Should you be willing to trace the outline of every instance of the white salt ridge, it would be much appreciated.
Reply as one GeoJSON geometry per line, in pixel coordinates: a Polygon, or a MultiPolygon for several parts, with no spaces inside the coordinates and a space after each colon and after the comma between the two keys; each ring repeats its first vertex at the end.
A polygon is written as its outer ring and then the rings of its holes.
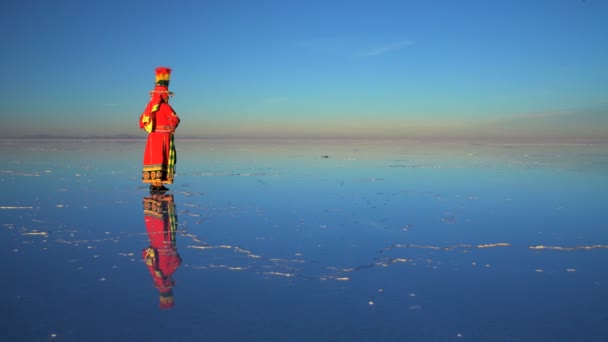
{"type": "Polygon", "coordinates": [[[41,236],[48,237],[48,233],[46,232],[40,232],[34,231],[32,232],[23,233],[20,235],[27,236],[41,236]]]}
{"type": "Polygon", "coordinates": [[[263,272],[263,274],[273,275],[278,276],[289,277],[293,277],[296,275],[291,273],[273,272],[263,272]]]}

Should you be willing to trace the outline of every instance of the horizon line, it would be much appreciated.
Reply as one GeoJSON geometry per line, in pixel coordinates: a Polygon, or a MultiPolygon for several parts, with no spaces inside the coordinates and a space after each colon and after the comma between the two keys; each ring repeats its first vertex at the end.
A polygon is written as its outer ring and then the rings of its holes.
{"type": "MultiPolygon", "coordinates": [[[[353,141],[386,142],[396,141],[403,142],[466,142],[470,143],[481,142],[504,143],[514,144],[517,143],[577,143],[581,144],[598,143],[608,143],[608,138],[592,137],[551,137],[483,136],[458,137],[454,136],[434,136],[402,137],[289,137],[219,137],[181,136],[177,135],[177,140],[227,141],[251,141],[270,142],[274,141],[315,142],[344,142],[353,141]]],[[[56,135],[31,135],[8,137],[0,137],[0,141],[33,141],[82,140],[131,141],[147,140],[147,135],[123,134],[117,134],[108,136],[78,136],[56,135]]]]}

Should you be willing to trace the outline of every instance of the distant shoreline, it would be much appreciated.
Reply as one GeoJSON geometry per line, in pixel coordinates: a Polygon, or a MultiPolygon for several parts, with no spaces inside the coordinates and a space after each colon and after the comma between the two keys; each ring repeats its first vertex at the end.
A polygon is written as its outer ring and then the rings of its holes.
{"type": "MultiPolygon", "coordinates": [[[[452,137],[440,138],[431,138],[427,137],[421,138],[315,138],[235,138],[197,137],[187,136],[181,137],[177,135],[175,140],[182,141],[236,142],[263,142],[270,143],[274,142],[279,143],[283,142],[306,143],[344,143],[353,142],[386,143],[455,144],[482,144],[499,145],[503,144],[510,145],[577,145],[600,144],[608,144],[608,138],[510,138],[502,137],[480,138],[456,138],[452,137]]],[[[125,136],[120,135],[103,137],[98,136],[88,137],[33,136],[15,137],[0,137],[0,142],[41,141],[118,141],[128,142],[145,141],[146,136],[137,136],[133,135],[125,136]]]]}

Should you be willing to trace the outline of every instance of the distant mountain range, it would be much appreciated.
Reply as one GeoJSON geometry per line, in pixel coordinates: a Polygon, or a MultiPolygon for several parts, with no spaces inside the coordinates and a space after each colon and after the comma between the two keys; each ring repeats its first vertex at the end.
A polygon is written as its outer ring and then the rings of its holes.
{"type": "Polygon", "coordinates": [[[60,135],[38,134],[28,135],[12,137],[15,139],[76,139],[93,139],[91,140],[100,139],[106,139],[110,140],[115,139],[122,139],[120,140],[129,139],[145,139],[146,137],[145,135],[127,134],[119,134],[103,136],[104,135],[96,136],[74,136],[60,135]]]}
{"type": "MultiPolygon", "coordinates": [[[[190,139],[217,140],[332,140],[400,139],[449,140],[540,141],[608,141],[608,106],[597,109],[582,109],[570,112],[558,112],[536,113],[506,116],[493,116],[464,119],[448,119],[410,120],[406,118],[397,120],[377,121],[329,122],[321,124],[313,120],[299,122],[294,124],[287,121],[279,122],[275,125],[267,125],[262,122],[248,121],[235,125],[219,121],[213,125],[196,127],[190,127],[184,131],[180,130],[176,137],[180,140],[190,139]]],[[[67,139],[82,140],[145,140],[148,134],[143,131],[131,131],[135,133],[124,133],[101,135],[95,135],[94,131],[88,131],[89,135],[78,135],[78,130],[74,135],[49,131],[44,134],[21,134],[10,127],[0,140],[24,139],[37,140],[67,139]]],[[[117,132],[120,128],[113,131],[107,130],[104,132],[117,132]]]]}

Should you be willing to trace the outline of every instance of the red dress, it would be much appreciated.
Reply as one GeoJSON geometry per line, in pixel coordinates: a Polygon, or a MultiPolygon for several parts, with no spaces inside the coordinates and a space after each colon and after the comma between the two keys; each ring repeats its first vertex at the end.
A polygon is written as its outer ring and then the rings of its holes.
{"type": "Polygon", "coordinates": [[[143,201],[144,209],[145,223],[150,242],[150,246],[142,251],[142,255],[153,279],[154,285],[158,290],[160,294],[160,307],[164,309],[170,308],[174,306],[174,301],[172,289],[174,285],[172,276],[180,265],[182,260],[177,251],[175,235],[177,223],[177,218],[172,195],[157,194],[150,197],[145,197],[143,201]]]}
{"type": "Polygon", "coordinates": [[[173,134],[180,122],[179,118],[172,108],[167,102],[167,97],[159,94],[155,94],[140,117],[139,124],[141,128],[149,132],[144,152],[143,163],[142,181],[146,183],[153,183],[172,184],[175,172],[176,156],[173,134]]]}

